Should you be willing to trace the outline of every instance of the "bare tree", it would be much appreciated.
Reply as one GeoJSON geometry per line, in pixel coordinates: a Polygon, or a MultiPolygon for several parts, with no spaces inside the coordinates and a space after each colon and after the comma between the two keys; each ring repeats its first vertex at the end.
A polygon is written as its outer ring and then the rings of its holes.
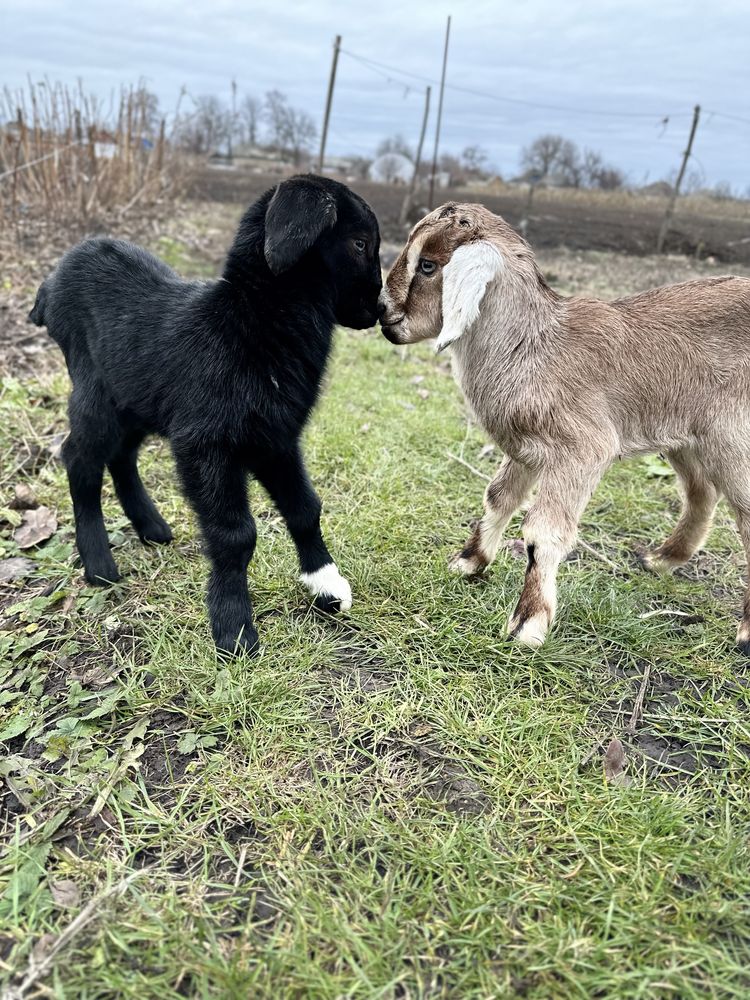
{"type": "Polygon", "coordinates": [[[583,172],[580,153],[578,148],[572,141],[564,139],[561,144],[555,165],[565,185],[577,188],[581,186],[583,172]]]}
{"type": "Polygon", "coordinates": [[[189,151],[198,154],[205,154],[214,151],[226,140],[231,124],[231,116],[219,98],[214,95],[204,95],[195,99],[195,110],[178,125],[177,138],[180,145],[189,151]]]}
{"type": "Polygon", "coordinates": [[[440,171],[449,175],[449,182],[451,187],[461,187],[466,181],[466,169],[459,159],[451,154],[445,153],[440,156],[439,165],[440,171]]]}
{"type": "Polygon", "coordinates": [[[482,174],[484,170],[484,165],[488,159],[488,155],[484,149],[478,145],[470,145],[465,148],[461,155],[462,162],[468,172],[475,174],[482,174]]]}
{"type": "Polygon", "coordinates": [[[560,135],[547,134],[539,137],[528,146],[523,148],[521,154],[521,164],[523,169],[537,174],[542,178],[548,176],[552,169],[557,165],[561,150],[566,140],[560,135]]]}
{"type": "Polygon", "coordinates": [[[291,106],[286,95],[277,90],[267,92],[263,109],[263,113],[268,125],[272,145],[280,151],[290,156],[295,166],[299,165],[309,150],[317,135],[317,129],[311,117],[305,112],[291,106]]]}
{"type": "Polygon", "coordinates": [[[603,190],[617,190],[625,186],[625,176],[618,168],[610,166],[604,165],[598,173],[596,180],[596,185],[603,190]]]}
{"type": "Polygon", "coordinates": [[[411,147],[402,134],[394,134],[396,135],[383,139],[376,148],[376,157],[380,157],[388,154],[395,154],[402,155],[413,161],[414,159],[414,153],[411,147]]]}
{"type": "Polygon", "coordinates": [[[364,180],[368,178],[370,166],[373,161],[369,158],[361,156],[353,156],[350,161],[351,165],[351,173],[358,179],[364,180]]]}
{"type": "Polygon", "coordinates": [[[243,99],[240,107],[239,114],[244,130],[244,136],[249,145],[254,146],[257,142],[262,109],[261,103],[258,99],[251,95],[246,95],[243,99]]]}
{"type": "Polygon", "coordinates": [[[134,93],[134,105],[137,109],[137,119],[136,127],[148,134],[158,133],[161,120],[161,115],[158,96],[153,92],[141,81],[134,93]]]}
{"type": "Polygon", "coordinates": [[[605,167],[602,155],[598,152],[587,147],[583,152],[581,160],[582,183],[589,188],[598,186],[600,174],[605,167]]]}

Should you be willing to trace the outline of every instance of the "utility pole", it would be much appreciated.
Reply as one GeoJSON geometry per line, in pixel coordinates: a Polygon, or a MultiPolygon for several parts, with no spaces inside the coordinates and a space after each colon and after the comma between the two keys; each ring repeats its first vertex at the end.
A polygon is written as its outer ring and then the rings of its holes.
{"type": "Polygon", "coordinates": [[[415,192],[417,188],[423,146],[429,114],[431,91],[431,87],[427,85],[425,93],[425,105],[420,135],[417,148],[412,178],[409,190],[404,200],[399,219],[401,225],[407,221],[409,212],[412,206],[415,192]]]}
{"type": "Polygon", "coordinates": [[[231,102],[232,110],[230,126],[228,136],[228,158],[231,164],[233,160],[233,138],[236,127],[236,104],[237,86],[236,79],[232,79],[231,84],[232,100],[231,102]]]}
{"type": "Polygon", "coordinates": [[[665,214],[657,239],[657,253],[662,253],[665,240],[674,212],[677,199],[691,153],[701,111],[700,105],[695,105],[692,123],[687,146],[684,152],[681,165],[665,214]]]}
{"type": "Polygon", "coordinates": [[[443,102],[447,60],[451,20],[450,14],[447,19],[442,71],[437,117],[434,148],[430,181],[428,206],[431,211],[434,203],[434,190],[436,175],[443,102]]]}
{"type": "Polygon", "coordinates": [[[323,173],[325,151],[335,80],[338,60],[341,43],[341,35],[336,35],[334,42],[332,63],[331,68],[323,123],[318,163],[318,173],[323,173]]]}

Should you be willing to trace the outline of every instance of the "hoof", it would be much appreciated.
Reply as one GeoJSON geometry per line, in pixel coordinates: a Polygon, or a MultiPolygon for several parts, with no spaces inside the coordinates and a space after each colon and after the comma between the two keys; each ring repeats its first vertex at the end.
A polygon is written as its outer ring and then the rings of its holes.
{"type": "Polygon", "coordinates": [[[333,612],[345,612],[350,610],[352,606],[352,594],[350,584],[340,573],[334,563],[329,563],[313,573],[303,573],[300,579],[314,599],[314,606],[322,611],[333,612]]]}
{"type": "Polygon", "coordinates": [[[670,559],[661,555],[658,550],[643,550],[635,553],[644,569],[658,575],[668,575],[684,564],[685,560],[670,559]]]}
{"type": "Polygon", "coordinates": [[[738,629],[736,641],[738,651],[745,656],[750,657],[750,622],[742,621],[738,629]]]}
{"type": "Polygon", "coordinates": [[[330,613],[337,613],[349,610],[351,606],[351,600],[347,603],[340,598],[326,593],[320,593],[315,598],[313,603],[315,608],[323,612],[330,613]]]}
{"type": "Polygon", "coordinates": [[[549,625],[548,615],[544,614],[538,614],[532,617],[520,620],[515,615],[509,620],[507,631],[508,636],[519,644],[533,648],[537,648],[543,644],[546,638],[549,625]]]}
{"type": "Polygon", "coordinates": [[[98,566],[86,567],[84,573],[84,577],[87,583],[92,586],[102,587],[106,587],[121,581],[121,576],[114,561],[111,560],[98,566]]]}
{"type": "Polygon", "coordinates": [[[469,549],[464,549],[450,557],[448,561],[448,568],[450,572],[467,577],[480,575],[487,567],[487,563],[476,554],[469,554],[469,549]]]}
{"type": "Polygon", "coordinates": [[[154,521],[142,527],[138,532],[141,541],[145,544],[170,544],[173,540],[173,534],[168,524],[164,521],[158,522],[154,521]]]}
{"type": "Polygon", "coordinates": [[[254,657],[259,653],[260,645],[257,631],[253,626],[243,628],[239,634],[230,632],[215,634],[215,644],[218,655],[226,657],[237,657],[241,656],[254,657]]]}

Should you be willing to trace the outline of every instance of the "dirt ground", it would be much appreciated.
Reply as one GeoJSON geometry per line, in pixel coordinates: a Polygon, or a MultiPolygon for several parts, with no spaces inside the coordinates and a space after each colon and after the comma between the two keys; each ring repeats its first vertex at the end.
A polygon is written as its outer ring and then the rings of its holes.
{"type": "MultiPolygon", "coordinates": [[[[665,208],[665,199],[625,193],[602,193],[540,190],[536,192],[528,222],[527,237],[536,248],[567,247],[574,250],[605,250],[637,255],[653,254],[665,208]]],[[[665,246],[665,251],[722,262],[750,264],[750,203],[733,201],[723,202],[691,198],[680,201],[665,246]]],[[[195,177],[189,194],[196,199],[239,203],[250,202],[279,178],[223,169],[207,169],[195,177]]],[[[406,229],[397,222],[404,196],[404,188],[361,181],[351,185],[373,206],[386,239],[400,241],[406,229]]],[[[436,196],[437,201],[456,200],[479,201],[517,227],[526,213],[528,190],[523,186],[498,195],[472,190],[439,191],[436,196]]]]}

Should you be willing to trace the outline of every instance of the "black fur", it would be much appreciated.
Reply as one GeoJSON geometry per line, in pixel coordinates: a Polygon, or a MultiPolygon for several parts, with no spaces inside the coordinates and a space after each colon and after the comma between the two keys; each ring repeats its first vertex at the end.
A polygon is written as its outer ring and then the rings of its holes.
{"type": "Polygon", "coordinates": [[[319,529],[320,503],[306,474],[298,439],[318,394],[336,323],[361,329],[374,325],[381,282],[378,223],[366,203],[341,183],[312,175],[288,179],[264,195],[245,213],[218,282],[184,282],[169,267],[139,247],[112,239],[89,240],[71,249],[40,288],[29,320],[46,328],[64,352],[73,385],[69,405],[70,433],[62,449],[74,508],[78,549],[90,584],[119,580],[102,517],[100,497],[105,466],[109,469],[122,507],[144,542],[169,542],[172,534],[143,487],[137,471],[137,452],[145,436],[154,433],[169,439],[185,494],[197,513],[211,566],[207,603],[215,642],[220,651],[255,650],[258,646],[245,574],[256,543],[256,529],[247,501],[247,474],[254,476],[265,486],[284,518],[297,547],[302,573],[311,573],[332,561],[319,529]]]}

